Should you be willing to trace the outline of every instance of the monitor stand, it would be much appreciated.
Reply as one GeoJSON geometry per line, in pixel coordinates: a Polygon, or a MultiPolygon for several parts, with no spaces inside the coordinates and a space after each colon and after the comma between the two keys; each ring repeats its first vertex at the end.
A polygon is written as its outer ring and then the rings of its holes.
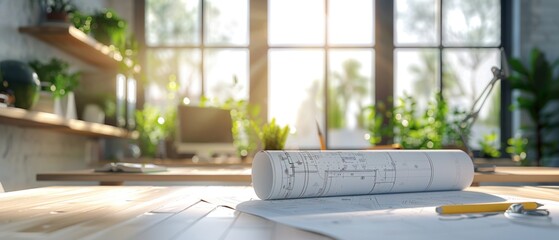
{"type": "Polygon", "coordinates": [[[223,162],[223,160],[236,155],[236,149],[233,143],[177,143],[176,148],[178,153],[193,153],[192,161],[198,163],[212,163],[223,162]]]}

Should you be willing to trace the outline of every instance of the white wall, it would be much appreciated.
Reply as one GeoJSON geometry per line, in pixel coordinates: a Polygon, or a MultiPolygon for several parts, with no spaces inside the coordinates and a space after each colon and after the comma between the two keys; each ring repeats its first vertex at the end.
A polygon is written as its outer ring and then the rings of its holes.
{"type": "Polygon", "coordinates": [[[0,180],[6,191],[10,191],[57,184],[53,182],[37,182],[35,179],[37,173],[53,172],[65,170],[72,170],[88,168],[88,164],[91,144],[87,138],[80,136],[70,135],[47,130],[41,130],[30,128],[21,128],[8,125],[0,125],[0,180]]]}

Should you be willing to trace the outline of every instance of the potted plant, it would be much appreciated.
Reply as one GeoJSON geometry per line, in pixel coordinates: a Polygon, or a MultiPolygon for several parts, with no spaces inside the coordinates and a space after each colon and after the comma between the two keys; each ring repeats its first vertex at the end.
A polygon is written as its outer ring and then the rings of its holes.
{"type": "Polygon", "coordinates": [[[108,9],[103,11],[99,11],[92,15],[89,15],[79,11],[74,11],[71,16],[71,21],[76,28],[91,36],[99,42],[108,46],[113,50],[119,52],[124,59],[121,62],[120,68],[125,72],[136,73],[140,71],[137,58],[138,50],[138,44],[133,34],[128,34],[127,31],[128,26],[126,21],[120,17],[118,15],[115,11],[108,9]]]}
{"type": "Polygon", "coordinates": [[[110,10],[106,10],[104,11],[100,11],[90,16],[91,17],[90,28],[92,36],[97,40],[102,43],[109,46],[112,45],[121,51],[124,51],[124,47],[126,43],[126,37],[127,25],[126,21],[119,17],[114,11],[110,10]]]}
{"type": "Polygon", "coordinates": [[[76,114],[75,103],[73,92],[78,85],[78,81],[80,77],[80,72],[69,73],[69,64],[59,59],[53,58],[49,62],[45,63],[35,60],[28,63],[35,71],[39,77],[42,86],[46,88],[45,90],[51,93],[54,100],[54,113],[67,118],[77,118],[76,114]]]}
{"type": "Polygon", "coordinates": [[[523,131],[527,138],[531,148],[534,149],[535,155],[533,158],[535,165],[540,166],[546,158],[548,159],[559,156],[559,139],[549,134],[559,129],[558,120],[559,116],[556,105],[559,100],[559,79],[555,75],[555,69],[559,64],[559,59],[552,64],[547,60],[543,52],[536,48],[532,50],[530,56],[529,63],[526,67],[519,59],[510,59],[510,66],[516,73],[508,78],[511,83],[512,89],[522,92],[515,100],[513,107],[527,112],[531,119],[531,123],[523,127],[525,131],[523,131]]]}
{"type": "Polygon", "coordinates": [[[138,141],[143,156],[163,158],[167,158],[168,148],[173,145],[166,142],[172,141],[176,123],[176,110],[169,110],[164,113],[155,107],[147,105],[144,105],[144,109],[135,111],[136,128],[140,134],[138,141]]]}
{"type": "Polygon", "coordinates": [[[47,0],[46,3],[46,19],[47,21],[58,22],[68,22],[69,18],[69,13],[73,12],[75,9],[73,5],[71,4],[69,0],[47,0]]]}
{"type": "Polygon", "coordinates": [[[270,122],[262,126],[260,133],[260,139],[264,150],[283,150],[289,133],[289,129],[290,129],[288,125],[282,127],[277,124],[274,117],[270,122]]]}
{"type": "Polygon", "coordinates": [[[367,113],[369,136],[369,142],[373,145],[379,144],[384,138],[390,138],[401,147],[405,149],[422,149],[463,148],[463,144],[461,139],[461,135],[467,135],[469,130],[461,127],[460,122],[465,113],[457,109],[449,111],[448,106],[441,94],[437,94],[434,101],[429,101],[427,109],[423,112],[417,112],[417,102],[412,96],[406,95],[398,99],[398,104],[392,108],[389,104],[380,103],[366,107],[367,113]]]}

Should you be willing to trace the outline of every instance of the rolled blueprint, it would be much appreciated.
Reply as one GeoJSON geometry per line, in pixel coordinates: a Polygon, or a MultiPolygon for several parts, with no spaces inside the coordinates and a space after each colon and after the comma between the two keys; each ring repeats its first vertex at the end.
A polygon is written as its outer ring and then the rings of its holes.
{"type": "Polygon", "coordinates": [[[472,160],[465,152],[458,150],[360,150],[351,151],[262,151],[256,154],[252,166],[252,177],[253,187],[259,199],[280,199],[314,197],[408,192],[454,190],[461,190],[471,185],[473,179],[474,171],[472,160]]]}

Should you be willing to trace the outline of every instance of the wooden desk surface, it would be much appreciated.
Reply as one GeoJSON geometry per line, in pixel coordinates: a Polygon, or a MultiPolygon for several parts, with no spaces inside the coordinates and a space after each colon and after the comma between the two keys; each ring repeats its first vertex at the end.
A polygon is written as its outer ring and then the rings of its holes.
{"type": "MultiPolygon", "coordinates": [[[[52,187],[32,189],[5,193],[0,193],[0,239],[152,239],[162,240],[167,239],[311,239],[327,239],[324,236],[300,230],[272,222],[262,218],[238,212],[228,207],[223,206],[223,200],[232,196],[236,199],[248,199],[254,196],[252,188],[239,186],[233,187],[204,187],[200,186],[186,187],[108,186],[95,186],[79,187],[52,187]]],[[[559,188],[549,187],[545,188],[529,187],[476,187],[467,190],[487,193],[516,195],[553,200],[559,200],[559,188]]]]}
{"type": "MultiPolygon", "coordinates": [[[[39,181],[97,181],[104,185],[121,185],[127,181],[195,181],[218,182],[232,182],[246,184],[251,184],[251,169],[250,165],[227,165],[223,166],[199,166],[177,167],[170,167],[167,172],[145,173],[124,173],[94,172],[93,169],[48,173],[40,173],[35,177],[39,181]]],[[[559,168],[547,167],[497,167],[495,173],[475,173],[472,185],[476,186],[481,183],[494,182],[514,182],[559,183],[559,168]]]]}
{"type": "Polygon", "coordinates": [[[89,186],[87,187],[49,187],[4,193],[0,194],[0,239],[159,239],[270,239],[300,238],[311,239],[325,239],[325,237],[279,224],[254,216],[237,212],[231,208],[201,200],[202,198],[216,196],[226,196],[232,192],[249,198],[254,195],[251,187],[149,187],[127,186],[89,186]]]}
{"type": "Polygon", "coordinates": [[[473,184],[474,185],[484,182],[521,182],[552,183],[559,183],[559,168],[549,167],[496,167],[495,172],[493,173],[475,173],[474,177],[473,184]]]}
{"type": "Polygon", "coordinates": [[[207,166],[185,167],[169,167],[168,171],[148,173],[96,172],[92,169],[50,173],[40,173],[35,177],[39,181],[98,181],[103,185],[121,185],[126,181],[194,181],[217,182],[234,182],[247,184],[251,184],[251,168],[246,166],[232,166],[214,167],[207,166]]]}

